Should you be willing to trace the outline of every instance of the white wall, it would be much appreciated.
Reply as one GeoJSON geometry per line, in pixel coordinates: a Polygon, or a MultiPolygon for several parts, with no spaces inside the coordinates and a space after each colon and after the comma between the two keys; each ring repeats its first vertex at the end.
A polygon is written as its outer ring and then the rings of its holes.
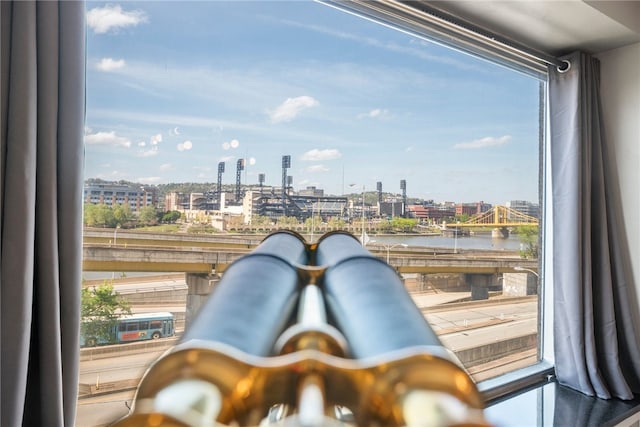
{"type": "Polygon", "coordinates": [[[601,62],[601,88],[602,105],[605,123],[605,134],[607,143],[611,145],[617,164],[619,175],[624,224],[630,257],[634,288],[640,312],[640,119],[640,42],[632,45],[604,52],[597,55],[601,62]]]}

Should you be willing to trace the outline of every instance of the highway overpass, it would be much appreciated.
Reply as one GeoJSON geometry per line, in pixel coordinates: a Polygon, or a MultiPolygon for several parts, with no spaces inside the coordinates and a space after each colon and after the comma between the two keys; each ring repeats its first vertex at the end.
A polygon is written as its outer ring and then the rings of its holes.
{"type": "MultiPolygon", "coordinates": [[[[83,250],[83,271],[117,271],[205,273],[222,272],[236,259],[249,252],[261,242],[264,236],[223,236],[176,234],[178,233],[157,234],[110,231],[85,231],[83,250]]],[[[501,251],[471,251],[459,250],[455,254],[451,250],[417,247],[400,247],[389,250],[389,263],[400,273],[467,273],[490,274],[518,272],[521,267],[536,271],[538,267],[537,260],[522,259],[517,253],[501,251]]],[[[386,259],[387,251],[380,248],[371,248],[373,254],[382,259],[386,259]]]]}

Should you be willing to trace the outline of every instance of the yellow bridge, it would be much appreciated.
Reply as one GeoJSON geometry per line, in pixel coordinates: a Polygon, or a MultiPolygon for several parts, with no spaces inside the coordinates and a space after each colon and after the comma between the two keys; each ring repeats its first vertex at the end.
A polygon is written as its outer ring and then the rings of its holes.
{"type": "Polygon", "coordinates": [[[490,227],[495,228],[527,226],[536,226],[540,223],[537,218],[524,214],[518,211],[505,206],[495,206],[490,210],[472,217],[466,221],[451,226],[454,227],[490,227]]]}

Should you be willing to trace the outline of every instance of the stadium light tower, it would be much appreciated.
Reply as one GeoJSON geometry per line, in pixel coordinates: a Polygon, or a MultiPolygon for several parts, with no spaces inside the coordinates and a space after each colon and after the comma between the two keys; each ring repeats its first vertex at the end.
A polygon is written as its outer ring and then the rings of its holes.
{"type": "Polygon", "coordinates": [[[218,211],[219,210],[220,210],[222,206],[222,175],[225,171],[225,162],[219,162],[218,165],[217,186],[218,211]]]}
{"type": "Polygon", "coordinates": [[[283,155],[282,158],[282,200],[283,216],[287,216],[286,188],[287,186],[287,169],[291,167],[291,155],[283,155]]]}

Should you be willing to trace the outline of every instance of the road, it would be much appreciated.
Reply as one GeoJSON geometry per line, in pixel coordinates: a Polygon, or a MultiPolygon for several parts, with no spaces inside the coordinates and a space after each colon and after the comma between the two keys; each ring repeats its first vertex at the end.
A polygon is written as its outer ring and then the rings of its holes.
{"type": "MultiPolygon", "coordinates": [[[[455,300],[461,295],[439,295],[430,299],[423,296],[416,301],[421,306],[425,316],[446,347],[456,351],[508,338],[537,332],[537,301],[533,298],[510,301],[496,301],[481,303],[451,304],[449,309],[445,309],[440,305],[436,305],[433,301],[455,300]]],[[[155,350],[151,352],[80,362],[80,382],[84,384],[93,384],[141,377],[148,366],[162,354],[163,350],[155,350]]],[[[79,399],[77,425],[83,427],[91,427],[107,425],[126,414],[125,401],[130,401],[133,396],[133,391],[83,399],[79,399]]],[[[523,356],[528,364],[535,360],[535,352],[523,356]]],[[[522,357],[514,356],[512,363],[522,363],[522,357]]]]}

